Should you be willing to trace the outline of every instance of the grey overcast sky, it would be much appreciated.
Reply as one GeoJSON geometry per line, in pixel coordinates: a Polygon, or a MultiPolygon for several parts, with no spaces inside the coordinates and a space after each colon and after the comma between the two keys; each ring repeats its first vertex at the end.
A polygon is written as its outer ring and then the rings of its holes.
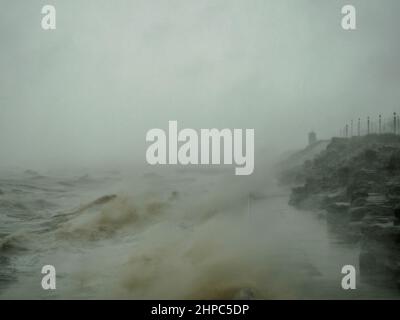
{"type": "Polygon", "coordinates": [[[327,138],[337,133],[347,119],[400,111],[400,68],[399,59],[400,1],[396,0],[317,0],[116,0],[92,0],[44,1],[0,0],[0,163],[25,166],[54,163],[83,164],[112,161],[143,162],[145,158],[145,133],[152,128],[167,128],[168,120],[178,120],[179,127],[208,128],[256,128],[256,148],[268,148],[272,154],[305,145],[307,132],[313,128],[321,138],[327,138]],[[55,5],[57,12],[57,28],[54,32],[41,30],[41,7],[46,4],[55,5]],[[351,4],[357,8],[357,30],[348,32],[341,28],[341,6],[351,4]]]}

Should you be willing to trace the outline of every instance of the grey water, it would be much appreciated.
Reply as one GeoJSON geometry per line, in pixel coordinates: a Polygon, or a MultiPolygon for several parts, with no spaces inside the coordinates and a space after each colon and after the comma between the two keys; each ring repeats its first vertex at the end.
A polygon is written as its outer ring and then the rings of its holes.
{"type": "Polygon", "coordinates": [[[240,183],[225,172],[178,171],[139,173],[132,172],[128,174],[108,171],[89,173],[39,173],[31,171],[3,170],[0,177],[0,299],[94,299],[99,298],[122,299],[364,299],[397,298],[400,294],[392,288],[372,286],[363,282],[357,277],[357,290],[344,290],[341,286],[343,265],[354,265],[358,271],[359,244],[343,242],[338,236],[330,232],[325,220],[310,212],[298,211],[287,204],[290,190],[279,187],[271,177],[261,183],[248,182],[240,183]],[[41,286],[41,267],[54,264],[57,274],[57,290],[43,290],[41,286]]]}

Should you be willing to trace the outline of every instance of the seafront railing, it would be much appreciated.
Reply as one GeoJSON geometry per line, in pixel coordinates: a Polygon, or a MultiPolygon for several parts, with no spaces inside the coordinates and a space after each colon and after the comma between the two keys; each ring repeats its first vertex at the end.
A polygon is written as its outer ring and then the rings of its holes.
{"type": "Polygon", "coordinates": [[[347,123],[340,129],[339,136],[342,137],[347,138],[355,136],[362,136],[372,134],[400,134],[400,116],[395,112],[391,116],[385,117],[380,114],[376,118],[371,117],[352,119],[347,123]]]}

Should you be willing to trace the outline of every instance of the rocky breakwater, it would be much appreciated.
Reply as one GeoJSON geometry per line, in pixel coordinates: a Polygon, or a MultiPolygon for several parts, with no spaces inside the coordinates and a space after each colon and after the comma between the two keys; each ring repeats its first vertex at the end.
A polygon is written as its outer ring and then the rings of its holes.
{"type": "MultiPolygon", "coordinates": [[[[311,160],[305,161],[300,169],[290,171],[291,180],[301,184],[292,188],[290,204],[298,208],[317,211],[320,215],[326,217],[330,228],[344,236],[347,240],[360,242],[361,250],[359,259],[361,276],[363,280],[376,283],[400,287],[400,136],[389,134],[347,138],[333,138],[326,148],[311,160]]],[[[288,181],[287,171],[284,178],[288,181]]]]}

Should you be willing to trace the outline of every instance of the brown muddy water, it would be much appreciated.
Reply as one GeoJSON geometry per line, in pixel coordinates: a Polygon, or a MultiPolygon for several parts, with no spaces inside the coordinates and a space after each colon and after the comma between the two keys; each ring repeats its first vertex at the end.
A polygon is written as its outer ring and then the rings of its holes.
{"type": "Polygon", "coordinates": [[[266,178],[256,182],[250,180],[243,183],[225,172],[176,171],[144,174],[105,172],[86,174],[42,174],[34,172],[2,171],[0,183],[0,299],[47,299],[231,299],[324,299],[395,298],[399,296],[398,292],[390,288],[369,286],[357,279],[357,289],[345,291],[341,288],[342,266],[350,264],[358,268],[359,245],[345,243],[328,231],[326,221],[309,212],[298,211],[288,205],[289,190],[278,188],[273,179],[266,178]],[[49,264],[55,266],[57,274],[57,290],[46,291],[41,288],[41,267],[49,264]]]}

